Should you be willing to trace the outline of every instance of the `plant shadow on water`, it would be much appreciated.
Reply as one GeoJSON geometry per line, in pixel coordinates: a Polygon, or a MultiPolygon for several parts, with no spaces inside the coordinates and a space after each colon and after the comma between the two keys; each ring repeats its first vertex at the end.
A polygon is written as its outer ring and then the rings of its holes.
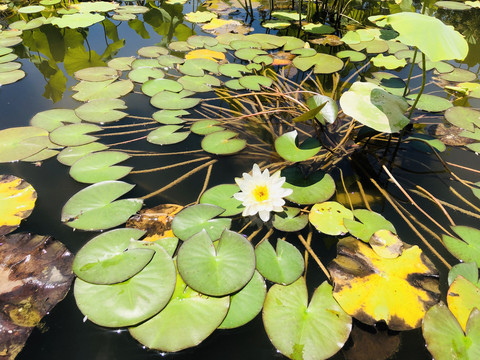
{"type": "MultiPolygon", "coordinates": [[[[464,359],[480,357],[479,206],[478,155],[480,142],[478,61],[475,43],[480,38],[471,28],[463,29],[460,17],[479,19],[476,6],[447,2],[422,8],[422,4],[363,2],[363,6],[295,1],[293,9],[284,9],[280,3],[235,2],[227,5],[220,1],[194,2],[82,2],[70,5],[53,0],[44,0],[37,4],[0,3],[5,28],[0,33],[0,97],[4,111],[0,134],[0,173],[18,176],[0,178],[4,222],[0,234],[12,239],[19,232],[52,235],[76,255],[71,268],[76,276],[70,292],[45,318],[27,322],[19,313],[28,309],[29,299],[7,306],[2,296],[2,319],[17,331],[32,332],[28,340],[2,340],[6,355],[23,359],[211,358],[374,359],[441,359],[451,353],[464,359]],[[36,191],[35,200],[14,201],[27,189],[36,191]]],[[[6,285],[2,295],[16,291],[15,285],[6,285]]]]}

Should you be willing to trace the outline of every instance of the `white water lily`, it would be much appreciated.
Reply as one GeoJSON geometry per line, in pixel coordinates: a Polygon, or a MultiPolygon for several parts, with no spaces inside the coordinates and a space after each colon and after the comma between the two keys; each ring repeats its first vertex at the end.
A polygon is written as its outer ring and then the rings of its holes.
{"type": "Polygon", "coordinates": [[[247,173],[243,173],[243,178],[236,178],[235,180],[241,191],[233,195],[235,199],[240,200],[245,208],[242,214],[244,216],[251,216],[258,213],[262,221],[269,221],[271,211],[278,212],[284,211],[282,207],[286,202],[282,199],[293,192],[293,189],[281,188],[285,181],[285,177],[280,177],[280,172],[276,172],[271,177],[267,168],[262,173],[258,165],[254,164],[251,175],[247,173]]]}

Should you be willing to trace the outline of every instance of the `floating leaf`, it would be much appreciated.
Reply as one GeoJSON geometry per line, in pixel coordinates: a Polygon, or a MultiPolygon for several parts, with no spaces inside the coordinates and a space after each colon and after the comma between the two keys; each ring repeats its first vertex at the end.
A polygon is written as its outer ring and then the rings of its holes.
{"type": "Polygon", "coordinates": [[[265,51],[260,49],[254,48],[242,48],[234,52],[234,54],[238,59],[251,61],[256,57],[261,55],[265,55],[269,54],[265,51]]]}
{"type": "Polygon", "coordinates": [[[0,175],[0,207],[1,211],[0,222],[0,235],[4,235],[9,233],[16,229],[20,224],[21,221],[29,216],[33,210],[37,198],[37,194],[34,188],[29,183],[22,179],[12,175],[0,175]]]}
{"type": "Polygon", "coordinates": [[[57,159],[61,163],[68,166],[72,166],[76,161],[84,156],[93,152],[100,151],[108,149],[108,147],[103,144],[96,142],[92,142],[87,144],[78,146],[68,147],[64,149],[58,154],[57,159]]]}
{"type": "Polygon", "coordinates": [[[261,25],[266,28],[271,29],[278,29],[276,30],[284,29],[290,26],[292,24],[288,21],[282,20],[267,20],[263,22],[262,21],[261,25]]]}
{"type": "Polygon", "coordinates": [[[346,314],[332,296],[332,288],[327,282],[323,282],[315,291],[309,304],[308,295],[305,279],[302,277],[289,286],[275,285],[271,287],[267,294],[263,311],[263,322],[269,339],[280,352],[291,359],[303,359],[307,360],[326,359],[332,356],[342,348],[349,336],[351,329],[351,317],[346,314]]]}
{"type": "MultiPolygon", "coordinates": [[[[442,98],[438,96],[426,94],[422,94],[417,104],[416,103],[416,108],[422,110],[432,112],[441,112],[446,110],[449,108],[454,107],[452,103],[446,99],[442,98]]],[[[408,102],[412,106],[418,94],[411,93],[407,96],[408,102]]]]}
{"type": "Polygon", "coordinates": [[[170,300],[167,305],[162,311],[152,318],[138,326],[129,329],[130,334],[138,341],[148,348],[169,352],[174,352],[198,345],[206,338],[221,324],[227,313],[229,306],[229,297],[208,297],[193,290],[185,284],[180,275],[177,275],[177,280],[174,292],[170,300]]]}
{"type": "Polygon", "coordinates": [[[315,117],[320,123],[325,124],[327,123],[330,124],[334,123],[337,117],[338,113],[338,108],[337,104],[333,99],[328,96],[316,94],[311,97],[307,99],[307,105],[311,110],[320,106],[324,105],[320,110],[315,116],[315,117]]]}
{"type": "Polygon", "coordinates": [[[292,189],[293,193],[285,198],[288,200],[301,205],[311,204],[328,200],[335,193],[335,183],[331,176],[320,171],[317,171],[307,176],[306,177],[298,167],[291,167],[282,170],[281,175],[287,179],[283,187],[292,189]]]}
{"type": "Polygon", "coordinates": [[[177,257],[177,262],[178,270],[180,274],[189,287],[202,293],[207,295],[218,296],[222,296],[233,293],[241,289],[249,282],[253,275],[255,268],[255,255],[254,250],[249,241],[240,234],[227,230],[223,232],[216,247],[214,245],[207,231],[203,230],[188,239],[180,248],[177,257]]]}
{"type": "Polygon", "coordinates": [[[129,57],[121,57],[115,58],[111,60],[107,63],[108,66],[116,70],[120,71],[124,71],[131,70],[131,66],[132,62],[136,59],[132,56],[129,57]]]}
{"type": "Polygon", "coordinates": [[[119,72],[111,67],[90,67],[88,68],[82,69],[75,72],[74,75],[75,78],[80,81],[84,80],[85,81],[94,81],[92,82],[100,81],[104,81],[112,79],[116,80],[119,76],[119,72]]]}
{"type": "Polygon", "coordinates": [[[319,232],[331,235],[337,235],[344,234],[348,231],[344,224],[344,219],[348,219],[353,220],[353,215],[352,211],[346,208],[338,202],[330,201],[316,204],[310,209],[309,220],[319,232]]]}
{"type": "Polygon", "coordinates": [[[45,10],[45,6],[39,5],[33,5],[29,6],[25,6],[18,9],[18,13],[25,14],[29,14],[38,13],[45,10]]]}
{"type": "Polygon", "coordinates": [[[223,131],[219,131],[209,134],[205,136],[201,143],[202,148],[206,151],[213,154],[220,155],[228,155],[239,152],[245,148],[247,143],[245,140],[236,138],[237,134],[236,132],[228,130],[223,131]]]}
{"type": "Polygon", "coordinates": [[[406,84],[402,79],[395,75],[385,72],[375,72],[371,74],[375,77],[373,78],[366,78],[366,81],[375,84],[379,86],[390,93],[396,95],[403,97],[404,92],[406,84]]]}
{"type": "Polygon", "coordinates": [[[357,51],[349,50],[344,50],[337,53],[336,52],[336,56],[342,59],[347,58],[351,61],[349,62],[360,62],[366,59],[366,55],[363,53],[357,51]]]}
{"type": "Polygon", "coordinates": [[[255,253],[257,261],[256,268],[266,279],[279,284],[286,285],[290,284],[297,280],[302,274],[304,270],[304,261],[303,257],[297,248],[284,240],[279,239],[277,240],[276,251],[267,239],[255,247],[255,253]]]}
{"type": "Polygon", "coordinates": [[[455,106],[445,111],[444,115],[447,121],[452,124],[456,126],[466,130],[470,132],[474,132],[476,127],[480,128],[480,111],[469,107],[455,106]]]}
{"type": "Polygon", "coordinates": [[[450,270],[448,274],[448,285],[450,286],[456,278],[460,275],[464,277],[465,279],[478,286],[479,274],[477,264],[473,262],[468,263],[460,263],[453,266],[450,270]]]}
{"type": "Polygon", "coordinates": [[[462,276],[458,276],[452,283],[449,288],[447,295],[447,300],[449,309],[458,321],[462,329],[466,332],[467,322],[471,313],[474,308],[478,309],[480,302],[480,288],[466,279],[462,276]]]}
{"type": "Polygon", "coordinates": [[[405,248],[401,256],[394,259],[386,259],[379,256],[367,244],[350,237],[339,240],[337,247],[337,257],[327,266],[334,281],[334,297],[346,312],[364,323],[372,325],[383,319],[391,330],[407,330],[419,327],[426,312],[429,308],[438,302],[440,295],[438,280],[438,272],[432,263],[422,252],[418,246],[410,246],[404,244],[405,248]]]}
{"type": "Polygon", "coordinates": [[[238,214],[242,212],[244,208],[241,201],[234,198],[233,195],[241,190],[236,184],[221,184],[223,185],[218,185],[209,189],[203,193],[200,199],[200,204],[212,204],[220,207],[226,210],[219,215],[221,216],[230,217],[238,214]]]}
{"type": "Polygon", "coordinates": [[[183,64],[179,66],[179,71],[185,75],[196,76],[201,76],[205,75],[205,71],[217,74],[218,72],[218,63],[214,60],[203,58],[195,58],[193,59],[186,60],[183,64]]]}
{"type": "Polygon", "coordinates": [[[142,67],[139,67],[135,68],[129,72],[128,77],[130,80],[139,83],[144,83],[152,79],[161,79],[165,77],[165,73],[160,69],[152,66],[146,66],[142,67]]]}
{"type": "Polygon", "coordinates": [[[230,297],[230,306],[227,315],[219,327],[221,329],[229,329],[238,327],[243,325],[254,319],[261,310],[263,306],[266,295],[266,286],[264,278],[256,270],[251,280],[239,291],[230,297]]]}
{"type": "Polygon", "coordinates": [[[436,2],[435,3],[435,7],[436,6],[443,9],[456,10],[470,10],[471,8],[471,6],[469,6],[465,3],[461,3],[456,1],[438,1],[436,2]]]}
{"type": "Polygon", "coordinates": [[[356,51],[360,51],[364,50],[368,53],[371,54],[375,54],[382,53],[388,51],[389,47],[387,42],[383,40],[377,39],[373,39],[375,40],[363,41],[362,41],[357,44],[349,44],[349,45],[352,49],[356,51]]]}
{"type": "Polygon", "coordinates": [[[299,70],[306,71],[314,65],[314,73],[327,74],[333,73],[339,71],[343,68],[344,64],[342,60],[334,56],[322,53],[318,53],[314,55],[306,57],[300,56],[296,57],[293,61],[293,65],[299,69],[299,70]]]}
{"type": "Polygon", "coordinates": [[[162,55],[167,55],[169,51],[165,48],[161,46],[147,46],[141,48],[137,50],[138,55],[149,58],[156,58],[162,55]]]}
{"type": "Polygon", "coordinates": [[[117,98],[125,95],[133,90],[134,84],[129,80],[120,80],[116,81],[112,80],[108,80],[104,81],[93,82],[87,81],[82,81],[76,85],[71,89],[78,92],[71,97],[79,101],[87,101],[105,98],[117,98]]]}
{"type": "Polygon", "coordinates": [[[52,109],[50,110],[42,111],[36,114],[30,121],[30,125],[37,127],[42,128],[50,132],[57,128],[62,126],[68,123],[80,123],[81,119],[77,116],[74,110],[68,109],[52,109]]]}
{"type": "Polygon", "coordinates": [[[130,241],[137,240],[144,234],[144,231],[133,229],[127,229],[123,228],[109,231],[101,234],[93,238],[80,249],[75,257],[73,264],[73,270],[78,277],[84,281],[94,284],[113,284],[125,281],[138,273],[150,262],[156,252],[151,249],[129,249],[130,241]]]}
{"type": "Polygon", "coordinates": [[[162,55],[157,58],[158,63],[162,66],[165,67],[172,67],[176,64],[181,64],[185,62],[185,59],[172,55],[162,55]]]}
{"type": "Polygon", "coordinates": [[[205,23],[210,21],[215,18],[217,18],[217,14],[207,11],[198,11],[194,12],[190,12],[184,15],[186,20],[193,23],[205,23]]]}
{"type": "Polygon", "coordinates": [[[403,98],[388,93],[380,87],[371,83],[359,82],[355,82],[347,92],[343,93],[340,99],[340,104],[345,114],[351,116],[361,123],[374,129],[380,132],[394,133],[399,131],[405,127],[410,121],[404,114],[408,107],[407,103],[403,98]]]}
{"type": "Polygon", "coordinates": [[[16,161],[26,158],[35,154],[46,148],[49,144],[48,135],[47,131],[38,127],[28,126],[26,127],[17,127],[5,129],[0,131],[0,163],[16,161]]]}
{"type": "Polygon", "coordinates": [[[132,169],[132,167],[122,166],[112,166],[129,158],[131,156],[121,151],[101,151],[86,155],[74,163],[71,167],[69,173],[71,177],[77,181],[84,183],[96,183],[108,180],[115,180],[125,177],[132,169]]]}
{"type": "Polygon", "coordinates": [[[239,78],[243,76],[243,73],[247,73],[251,72],[251,71],[247,69],[245,65],[241,64],[229,63],[224,64],[220,65],[218,69],[221,74],[232,78],[239,78]]]}
{"type": "Polygon", "coordinates": [[[56,25],[60,28],[65,28],[67,27],[73,29],[82,28],[86,28],[96,23],[103,21],[105,18],[104,16],[99,14],[85,13],[76,13],[74,14],[63,15],[62,17],[54,17],[51,22],[52,25],[56,25]]]}
{"type": "Polygon", "coordinates": [[[102,130],[102,128],[94,124],[79,123],[77,124],[72,124],[59,127],[52,131],[49,136],[51,141],[56,144],[63,146],[75,146],[84,145],[95,141],[99,138],[86,134],[93,132],[96,132],[102,130]]]}
{"type": "Polygon", "coordinates": [[[150,103],[154,106],[161,109],[177,110],[188,109],[196,106],[201,100],[200,98],[193,98],[189,97],[192,93],[191,91],[183,90],[178,93],[167,91],[163,91],[159,92],[152,97],[150,103]]]}
{"type": "Polygon", "coordinates": [[[214,132],[219,131],[226,130],[222,127],[217,125],[222,123],[221,122],[216,120],[199,120],[201,121],[197,121],[191,126],[190,130],[194,133],[200,135],[207,135],[214,132]]]}
{"type": "Polygon", "coordinates": [[[457,239],[446,235],[442,235],[443,242],[448,251],[449,251],[456,257],[464,262],[475,262],[480,265],[480,230],[471,227],[463,226],[453,226],[452,228],[455,232],[462,240],[457,239]]]}
{"type": "Polygon", "coordinates": [[[213,219],[217,216],[224,212],[224,208],[209,204],[199,204],[197,205],[189,206],[176,215],[172,222],[172,229],[175,235],[182,240],[186,241],[192,236],[203,230],[207,232],[211,239],[215,240],[219,238],[224,230],[230,228],[231,223],[231,219],[226,218],[218,219],[213,219]]]}
{"type": "Polygon", "coordinates": [[[307,138],[301,145],[297,146],[298,141],[297,138],[298,134],[296,130],[285,133],[279,137],[275,141],[275,149],[281,157],[288,161],[295,162],[299,162],[304,161],[316,155],[321,148],[320,144],[318,140],[314,138],[307,138]]]}
{"type": "MultiPolygon", "coordinates": [[[[155,250],[155,254],[150,262],[137,274],[124,282],[110,285],[101,285],[88,283],[79,278],[75,281],[74,294],[77,305],[90,321],[102,326],[113,327],[133,326],[155,315],[167,305],[175,288],[176,272],[174,264],[170,256],[161,246],[151,243],[137,245],[140,250],[155,250]]],[[[104,271],[109,271],[108,267],[104,271]]]]}
{"type": "Polygon", "coordinates": [[[117,9],[119,6],[119,4],[109,2],[101,1],[97,1],[95,2],[83,2],[73,5],[73,6],[81,12],[85,13],[92,12],[108,12],[117,9]]]}
{"type": "Polygon", "coordinates": [[[336,29],[330,26],[319,23],[318,24],[308,23],[310,24],[303,25],[302,28],[305,32],[316,34],[321,34],[321,35],[334,33],[336,29]]]}
{"type": "Polygon", "coordinates": [[[274,213],[272,224],[275,229],[286,232],[294,232],[302,230],[308,223],[308,214],[300,214],[301,209],[293,207],[284,207],[284,212],[274,213]]]}
{"type": "Polygon", "coordinates": [[[375,212],[363,209],[357,209],[353,211],[353,215],[360,221],[358,222],[351,219],[344,219],[344,224],[350,234],[363,241],[368,242],[374,233],[380,230],[386,229],[394,233],[397,233],[393,225],[381,215],[375,212]]]}
{"type": "Polygon", "coordinates": [[[186,75],[177,79],[178,83],[182,85],[184,89],[196,92],[208,92],[213,90],[212,86],[220,86],[221,84],[220,80],[213,76],[207,74],[202,76],[192,76],[186,75]]]}
{"type": "Polygon", "coordinates": [[[272,85],[273,81],[272,79],[264,76],[256,75],[248,75],[240,78],[239,81],[240,84],[247,89],[254,91],[261,91],[261,86],[265,87],[269,87],[272,85]]]}
{"type": "Polygon", "coordinates": [[[403,251],[403,243],[397,235],[388,230],[377,230],[371,237],[369,241],[370,245],[377,255],[383,258],[394,259],[401,255],[403,251]]]}
{"type": "Polygon", "coordinates": [[[102,124],[117,121],[127,116],[127,113],[117,110],[120,109],[126,109],[127,107],[124,101],[119,99],[99,99],[97,100],[93,100],[80,106],[75,109],[75,114],[83,120],[90,122],[102,124]]]}
{"type": "Polygon", "coordinates": [[[12,70],[14,71],[4,72],[0,72],[0,85],[5,85],[13,83],[25,77],[25,72],[22,70],[12,70]]]}
{"type": "Polygon", "coordinates": [[[158,79],[149,80],[143,83],[142,88],[142,92],[146,95],[151,97],[160,92],[167,90],[171,92],[180,92],[183,88],[182,84],[176,81],[169,79],[158,78],[158,79]]]}
{"type": "Polygon", "coordinates": [[[191,59],[195,59],[199,58],[208,59],[214,61],[218,61],[225,60],[225,56],[226,55],[221,52],[205,49],[196,49],[198,50],[193,50],[189,52],[185,55],[185,60],[191,59]]]}
{"type": "Polygon", "coordinates": [[[398,59],[394,56],[393,55],[387,56],[382,55],[384,54],[380,54],[370,60],[373,62],[374,66],[380,67],[384,67],[389,70],[406,67],[407,63],[405,59],[398,59]]]}
{"type": "Polygon", "coordinates": [[[165,145],[178,143],[186,139],[190,133],[189,131],[185,131],[181,132],[177,130],[183,129],[181,125],[166,125],[161,127],[149,133],[147,137],[147,141],[154,144],[161,145],[165,145]]]}
{"type": "Polygon", "coordinates": [[[142,207],[142,200],[138,199],[125,199],[114,201],[118,198],[131,190],[135,186],[119,181],[105,181],[91,185],[75,194],[67,201],[62,210],[61,221],[71,227],[83,230],[98,230],[111,228],[119,225],[125,222],[132,215],[142,207]]]}
{"type": "Polygon", "coordinates": [[[187,111],[183,110],[161,110],[152,114],[153,119],[158,122],[162,124],[168,125],[177,124],[181,124],[185,122],[186,121],[181,118],[181,116],[191,114],[187,111]]]}
{"type": "Polygon", "coordinates": [[[292,11],[272,11],[271,16],[276,18],[278,19],[296,21],[303,20],[307,18],[307,14],[299,14],[298,12],[292,11]]]}

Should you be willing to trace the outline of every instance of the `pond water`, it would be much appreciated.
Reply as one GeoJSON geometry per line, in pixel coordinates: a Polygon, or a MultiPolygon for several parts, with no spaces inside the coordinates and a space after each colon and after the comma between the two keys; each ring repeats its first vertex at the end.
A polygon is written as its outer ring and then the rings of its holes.
{"type": "MultiPolygon", "coordinates": [[[[203,8],[198,0],[180,4],[163,4],[152,2],[124,2],[149,7],[148,13],[136,15],[135,20],[120,21],[110,18],[83,29],[62,28],[49,24],[22,33],[23,42],[13,48],[26,76],[17,82],[0,87],[1,116],[0,129],[29,125],[33,115],[54,108],[74,109],[83,103],[72,99],[72,87],[79,82],[72,76],[75,71],[92,66],[104,66],[113,58],[138,56],[137,49],[155,45],[166,46],[173,41],[184,41],[193,35],[212,35],[202,31],[201,26],[186,20],[183,15],[203,8]]],[[[189,359],[205,358],[212,359],[229,358],[278,359],[285,358],[271,343],[264,329],[261,314],[248,324],[232,330],[217,330],[197,347],[167,354],[147,349],[138,342],[124,329],[109,329],[85,320],[70,289],[65,299],[56,306],[33,331],[17,359],[151,359],[156,358],[189,359]]],[[[406,210],[411,222],[416,218],[428,228],[420,230],[424,236],[451,265],[458,263],[457,259],[438,243],[434,235],[442,232],[412,205],[382,171],[381,164],[387,165],[393,151],[393,145],[384,159],[377,159],[360,151],[361,146],[383,149],[389,136],[374,138],[367,144],[349,140],[343,159],[327,169],[337,185],[335,199],[348,207],[348,198],[342,188],[342,176],[349,191],[354,208],[364,208],[355,179],[359,178],[372,208],[393,223],[401,239],[407,243],[420,246],[440,272],[441,300],[446,298],[448,269],[422,242],[368,178],[373,176],[406,210]]],[[[60,221],[62,208],[73,195],[86,187],[69,176],[69,168],[53,158],[36,163],[20,162],[0,164],[0,173],[17,175],[32,184],[39,196],[32,215],[16,230],[49,235],[62,242],[74,253],[98,233],[75,230],[60,221]]],[[[393,164],[394,177],[408,190],[426,189],[441,201],[470,210],[474,214],[469,216],[446,205],[454,223],[479,228],[478,212],[461,201],[451,188],[479,207],[479,199],[474,196],[469,188],[456,181],[429,149],[415,148],[408,143],[401,146],[393,164]]],[[[332,359],[431,359],[420,329],[400,332],[388,330],[384,324],[375,328],[354,320],[353,331],[345,346],[332,359]]],[[[144,158],[134,156],[123,163],[137,170],[162,167],[205,156],[201,149],[202,136],[192,134],[185,142],[159,147],[144,141],[117,147],[138,151],[172,153],[198,150],[200,155],[185,154],[144,158]]],[[[464,33],[470,44],[469,56],[462,62],[451,61],[454,67],[467,70],[476,76],[468,82],[478,83],[480,38],[474,31],[480,15],[477,9],[462,12],[441,9],[435,15],[464,33]],[[473,24],[464,28],[465,18],[473,24]]],[[[272,149],[263,147],[256,155],[210,156],[218,161],[213,165],[208,187],[233,182],[257,162],[276,162],[272,149]]],[[[149,174],[131,173],[121,180],[136,186],[127,196],[140,198],[171,183],[196,167],[198,162],[149,174]]],[[[166,203],[186,205],[194,203],[204,187],[205,169],[158,195],[146,199],[143,207],[147,208],[166,203]]],[[[478,181],[480,165],[477,154],[462,147],[448,147],[440,156],[459,178],[471,183],[478,181]]],[[[237,3],[227,6],[237,11],[221,17],[247,20],[254,33],[277,33],[261,26],[261,20],[271,18],[268,1],[259,8],[255,2],[253,20],[247,16],[244,9],[237,3]]],[[[143,94],[138,83],[133,92],[123,97],[129,113],[139,118],[150,117],[158,109],[150,104],[150,97],[143,94]]],[[[325,265],[336,257],[336,237],[315,233],[311,247],[325,265]]],[[[359,2],[346,10],[344,20],[357,16],[364,23],[367,16],[388,12],[388,8],[377,2],[359,2]]],[[[422,132],[426,127],[444,122],[443,112],[424,112],[416,110],[414,131],[422,132]]],[[[419,206],[446,228],[450,225],[442,210],[426,198],[410,192],[419,206]]],[[[310,257],[306,276],[310,295],[327,277],[310,257]]],[[[430,71],[425,92],[453,100],[444,90],[442,81],[430,71]]],[[[480,108],[480,98],[458,96],[455,105],[480,108]]],[[[350,63],[341,73],[342,81],[357,73],[364,63],[350,63]]],[[[382,69],[373,65],[348,80],[363,79],[382,69]]],[[[421,72],[417,66],[409,87],[417,92],[421,84],[421,72]]],[[[102,142],[113,144],[126,140],[124,135],[101,137],[102,142]]],[[[284,30],[278,30],[278,35],[298,36],[298,27],[292,26],[284,30]]],[[[332,76],[318,74],[328,93],[332,87],[332,76]]],[[[10,13],[2,21],[4,26],[26,16],[10,13]]],[[[286,237],[303,253],[305,249],[294,234],[286,237]]],[[[403,79],[408,77],[409,67],[390,72],[403,79]]],[[[334,46],[315,46],[319,52],[337,52],[334,46]]],[[[247,221],[236,219],[231,229],[239,231],[247,221]]],[[[225,100],[211,103],[227,109],[235,107],[225,100]]],[[[321,35],[302,32],[303,39],[316,39],[321,35]]],[[[303,81],[299,70],[297,75],[290,78],[293,83],[303,81]]],[[[143,121],[139,119],[123,119],[121,125],[143,121]]],[[[213,97],[211,91],[200,95],[206,99],[213,97]]],[[[430,6],[427,12],[432,16],[437,8],[430,6]]],[[[226,115],[215,108],[210,114],[226,115]]],[[[257,239],[261,239],[269,229],[263,229],[257,239]]],[[[288,7],[289,3],[277,3],[278,7],[288,7]]],[[[217,9],[222,9],[221,2],[215,2],[217,9]]],[[[410,5],[419,9],[421,5],[416,2],[410,5]]],[[[392,4],[389,11],[398,12],[392,4]]],[[[329,17],[332,25],[335,19],[333,15],[329,17]]],[[[252,131],[257,136],[264,133],[252,131]]],[[[299,129],[308,129],[299,124],[299,129]]]]}

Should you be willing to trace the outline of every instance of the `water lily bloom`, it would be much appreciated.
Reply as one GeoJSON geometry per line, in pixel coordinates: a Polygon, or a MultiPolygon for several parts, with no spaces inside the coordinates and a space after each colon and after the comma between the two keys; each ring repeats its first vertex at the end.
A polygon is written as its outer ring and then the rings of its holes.
{"type": "Polygon", "coordinates": [[[258,165],[254,163],[252,174],[243,173],[243,178],[236,178],[235,180],[241,191],[234,194],[234,198],[242,202],[245,207],[242,216],[251,216],[258,213],[262,221],[269,221],[271,211],[279,212],[284,211],[282,207],[286,202],[282,199],[293,192],[293,189],[281,188],[285,181],[285,177],[280,177],[280,172],[276,172],[271,177],[267,168],[262,173],[258,165]]]}

